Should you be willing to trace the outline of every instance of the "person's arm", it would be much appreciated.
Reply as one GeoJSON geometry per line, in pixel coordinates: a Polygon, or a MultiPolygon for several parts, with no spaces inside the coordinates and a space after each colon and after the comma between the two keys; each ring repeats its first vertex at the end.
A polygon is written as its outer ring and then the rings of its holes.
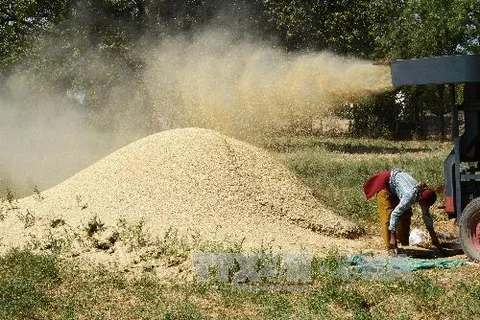
{"type": "Polygon", "coordinates": [[[422,213],[422,217],[427,230],[428,231],[432,241],[433,246],[439,246],[440,244],[439,240],[434,229],[433,221],[430,214],[429,209],[427,206],[421,206],[422,213]]]}

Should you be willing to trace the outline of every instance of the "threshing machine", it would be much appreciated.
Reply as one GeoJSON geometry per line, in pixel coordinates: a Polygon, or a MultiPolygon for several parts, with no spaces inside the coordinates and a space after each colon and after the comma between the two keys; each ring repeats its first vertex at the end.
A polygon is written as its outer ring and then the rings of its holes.
{"type": "Polygon", "coordinates": [[[448,84],[451,89],[452,119],[452,127],[453,149],[444,162],[445,198],[445,211],[453,218],[457,219],[461,244],[466,255],[475,260],[480,261],[480,54],[478,55],[460,55],[404,60],[398,60],[390,62],[393,86],[432,84],[448,84]],[[457,95],[464,98],[461,104],[457,104],[457,95]],[[464,119],[464,126],[458,119],[464,119]]]}

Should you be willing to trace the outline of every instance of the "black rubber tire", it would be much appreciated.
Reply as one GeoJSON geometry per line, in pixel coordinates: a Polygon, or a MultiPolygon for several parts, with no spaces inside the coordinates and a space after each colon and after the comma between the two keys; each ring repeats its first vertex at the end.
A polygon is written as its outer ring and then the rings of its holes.
{"type": "Polygon", "coordinates": [[[465,208],[462,213],[459,223],[460,231],[460,238],[463,250],[466,255],[471,259],[476,261],[480,261],[480,197],[477,197],[470,202],[465,208]]]}

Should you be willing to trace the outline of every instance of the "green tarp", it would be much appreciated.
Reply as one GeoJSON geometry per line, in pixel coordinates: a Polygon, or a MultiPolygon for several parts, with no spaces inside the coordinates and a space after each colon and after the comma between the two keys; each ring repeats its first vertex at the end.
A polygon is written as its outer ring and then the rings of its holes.
{"type": "Polygon", "coordinates": [[[388,257],[371,253],[353,255],[347,258],[348,272],[352,274],[369,275],[376,278],[382,277],[389,277],[401,274],[409,273],[418,270],[436,268],[446,269],[458,267],[466,262],[467,260],[446,258],[422,259],[417,259],[400,255],[401,256],[388,257]]]}

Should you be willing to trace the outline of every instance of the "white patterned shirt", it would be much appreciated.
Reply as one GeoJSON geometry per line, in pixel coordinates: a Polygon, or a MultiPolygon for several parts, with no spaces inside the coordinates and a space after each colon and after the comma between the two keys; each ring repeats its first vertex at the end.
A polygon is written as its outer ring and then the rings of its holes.
{"type": "MultiPolygon", "coordinates": [[[[389,230],[395,231],[397,227],[399,219],[419,198],[418,183],[412,176],[398,168],[392,169],[389,183],[390,189],[398,198],[399,202],[392,212],[390,219],[389,230]]],[[[425,210],[422,207],[422,217],[427,230],[433,230],[433,222],[430,215],[429,210],[425,210]]]]}

